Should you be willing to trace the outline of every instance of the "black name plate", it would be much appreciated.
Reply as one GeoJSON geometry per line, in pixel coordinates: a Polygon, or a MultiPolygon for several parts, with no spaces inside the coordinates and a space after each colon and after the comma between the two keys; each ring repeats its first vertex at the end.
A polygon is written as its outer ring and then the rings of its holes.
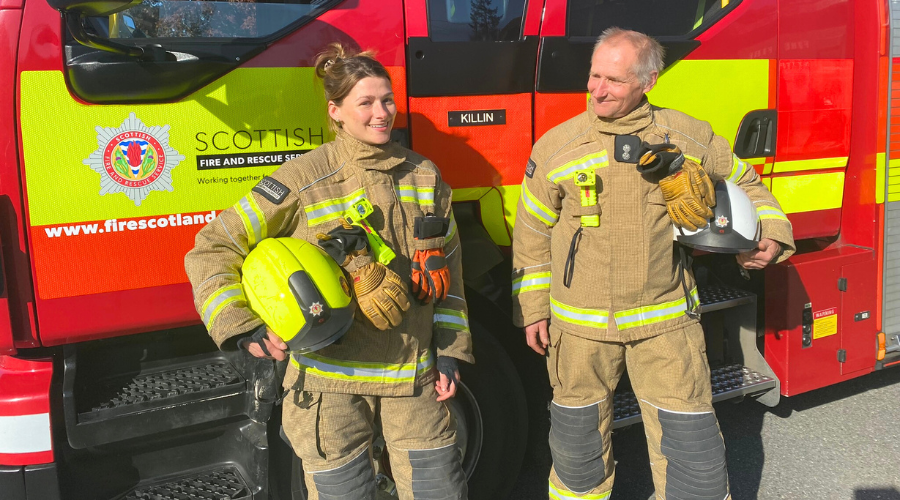
{"type": "Polygon", "coordinates": [[[448,126],[453,127],[478,126],[491,125],[502,125],[506,124],[506,109],[499,109],[497,110],[483,110],[461,111],[448,111],[448,126]]]}

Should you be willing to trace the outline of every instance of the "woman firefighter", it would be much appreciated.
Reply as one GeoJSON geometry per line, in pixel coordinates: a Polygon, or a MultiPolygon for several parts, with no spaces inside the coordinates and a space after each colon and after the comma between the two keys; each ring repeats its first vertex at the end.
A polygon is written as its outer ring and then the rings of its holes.
{"type": "Polygon", "coordinates": [[[474,362],[464,296],[459,241],[451,209],[451,192],[433,162],[389,140],[396,110],[388,71],[368,53],[352,54],[336,43],[316,58],[316,74],[323,80],[329,115],[337,139],[288,162],[198,233],[194,247],[184,260],[194,293],[196,306],[212,338],[222,350],[247,349],[252,356],[291,360],[283,384],[287,392],[283,412],[283,428],[303,466],[310,499],[375,499],[375,484],[371,447],[376,425],[380,425],[387,445],[393,475],[401,499],[466,499],[467,486],[456,441],[455,423],[444,401],[455,395],[459,378],[457,360],[474,362]],[[279,296],[294,296],[297,314],[284,314],[267,307],[267,301],[279,296]],[[255,276],[263,274],[270,285],[243,283],[252,261],[255,276]],[[417,300],[409,300],[408,281],[417,300]]]}

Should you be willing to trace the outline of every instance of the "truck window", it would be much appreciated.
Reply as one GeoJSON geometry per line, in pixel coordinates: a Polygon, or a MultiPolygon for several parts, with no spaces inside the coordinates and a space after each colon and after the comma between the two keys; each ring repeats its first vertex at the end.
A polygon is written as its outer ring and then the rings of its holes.
{"type": "Polygon", "coordinates": [[[597,37],[606,29],[613,26],[642,32],[655,37],[677,37],[681,38],[698,33],[713,23],[740,2],[740,0],[570,0],[568,4],[567,27],[569,37],[597,37]]]}
{"type": "Polygon", "coordinates": [[[169,39],[202,38],[208,39],[225,38],[263,39],[272,37],[289,26],[316,16],[335,1],[321,0],[240,0],[208,1],[173,0],[144,0],[141,4],[109,16],[91,18],[91,25],[97,36],[113,39],[169,39]]]}
{"type": "Polygon", "coordinates": [[[428,0],[429,32],[432,41],[515,41],[520,39],[525,5],[525,0],[428,0]]]}

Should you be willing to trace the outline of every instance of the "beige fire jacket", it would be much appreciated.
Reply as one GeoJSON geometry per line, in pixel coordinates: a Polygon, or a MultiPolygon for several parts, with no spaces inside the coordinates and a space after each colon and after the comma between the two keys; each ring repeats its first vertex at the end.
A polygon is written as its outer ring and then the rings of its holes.
{"type": "MultiPolygon", "coordinates": [[[[601,119],[589,110],[550,130],[535,144],[525,175],[515,223],[513,249],[513,321],[519,326],[526,326],[546,318],[563,331],[589,339],[624,342],[647,338],[693,323],[686,313],[686,300],[679,271],[679,256],[673,241],[673,228],[658,184],[644,179],[633,164],[617,162],[614,157],[615,135],[636,135],[652,145],[668,141],[680,147],[685,155],[699,160],[714,182],[726,178],[743,188],[754,203],[762,221],[762,237],[778,241],[784,249],[778,261],[788,258],[794,251],[791,226],[777,201],[761,182],[753,167],[734,156],[726,139],[714,134],[709,124],[677,111],[653,107],[646,100],[627,116],[613,120],[601,119]],[[574,183],[575,172],[592,166],[597,176],[597,207],[583,207],[579,190],[574,183]],[[564,268],[575,232],[581,227],[581,215],[599,213],[599,227],[585,227],[577,243],[570,287],[563,285],[564,268]]],[[[694,277],[688,273],[686,286],[696,298],[694,277]]]]}
{"type": "MultiPolygon", "coordinates": [[[[235,349],[236,338],[262,325],[262,321],[248,308],[240,283],[240,270],[245,256],[262,238],[287,236],[317,243],[316,233],[325,233],[338,226],[341,214],[364,196],[376,207],[367,220],[398,256],[388,266],[410,284],[411,258],[415,251],[413,232],[414,219],[427,213],[452,218],[451,191],[432,162],[411,151],[394,144],[379,147],[367,145],[341,132],[335,140],[288,162],[258,184],[252,191],[206,226],[197,235],[194,248],[185,257],[186,271],[194,289],[195,305],[214,341],[223,349],[235,349]]],[[[398,327],[382,332],[365,320],[357,319],[340,342],[310,354],[294,355],[285,382],[300,390],[384,396],[413,395],[414,387],[433,382],[434,352],[473,363],[461,266],[461,249],[454,219],[451,224],[443,243],[452,279],[447,299],[438,305],[413,303],[398,327]]]]}

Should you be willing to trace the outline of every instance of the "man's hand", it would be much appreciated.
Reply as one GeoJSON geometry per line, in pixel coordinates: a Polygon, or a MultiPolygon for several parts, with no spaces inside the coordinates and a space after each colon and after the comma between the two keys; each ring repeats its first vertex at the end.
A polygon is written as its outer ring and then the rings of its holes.
{"type": "Polygon", "coordinates": [[[764,237],[758,244],[757,249],[752,250],[738,254],[736,258],[739,265],[746,269],[762,269],[780,255],[782,249],[780,243],[764,237]]]}
{"type": "Polygon", "coordinates": [[[546,349],[549,345],[550,341],[548,330],[548,320],[544,319],[525,327],[524,329],[526,338],[526,344],[536,352],[542,355],[546,355],[546,349]]]}
{"type": "Polygon", "coordinates": [[[282,361],[288,358],[286,352],[287,346],[283,341],[272,332],[267,330],[267,337],[261,340],[270,354],[265,353],[258,342],[252,341],[246,343],[245,348],[253,356],[258,358],[269,359],[273,358],[278,361],[282,361]]]}

